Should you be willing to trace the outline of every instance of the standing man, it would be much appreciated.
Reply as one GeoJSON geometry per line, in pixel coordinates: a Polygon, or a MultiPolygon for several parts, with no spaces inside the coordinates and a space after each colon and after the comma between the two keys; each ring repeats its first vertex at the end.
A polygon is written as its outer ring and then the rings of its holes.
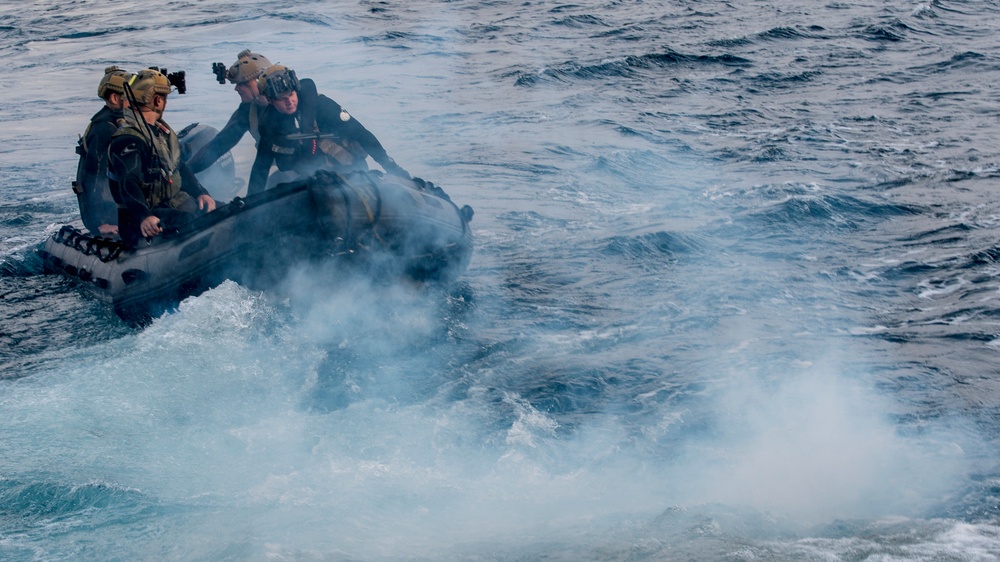
{"type": "Polygon", "coordinates": [[[187,162],[192,172],[198,174],[213,165],[220,157],[231,150],[243,137],[248,131],[257,142],[260,136],[258,126],[261,114],[268,105],[268,100],[258,92],[257,79],[272,63],[265,57],[246,49],[238,54],[236,63],[230,66],[224,77],[235,85],[235,91],[239,94],[241,102],[224,127],[213,139],[204,146],[187,162]]]}
{"type": "Polygon", "coordinates": [[[77,194],[82,218],[86,228],[95,236],[113,237],[118,236],[117,206],[111,194],[107,177],[108,163],[107,149],[111,139],[123,120],[123,110],[128,107],[123,85],[130,79],[131,74],[115,66],[110,66],[104,69],[104,75],[98,86],[98,96],[106,103],[92,118],[85,132],[80,138],[76,151],[80,156],[76,179],[73,183],[73,190],[77,194]]]}
{"type": "Polygon", "coordinates": [[[154,69],[145,69],[134,75],[124,86],[131,107],[124,115],[124,122],[112,138],[109,148],[109,176],[111,191],[119,209],[119,226],[121,237],[126,243],[136,245],[141,237],[152,238],[167,229],[175,228],[191,220],[203,212],[212,212],[215,208],[215,202],[193,174],[181,160],[181,150],[177,135],[162,118],[171,84],[167,76],[154,69]]]}
{"type": "Polygon", "coordinates": [[[308,176],[321,169],[337,171],[368,170],[367,157],[371,156],[387,173],[410,179],[410,175],[391,158],[375,136],[336,102],[324,95],[320,95],[302,86],[310,81],[305,79],[300,82],[292,70],[280,65],[273,65],[258,78],[258,89],[269,101],[271,106],[265,113],[261,126],[261,137],[249,181],[248,195],[264,190],[272,162],[282,171],[293,171],[302,176],[308,176]]]}

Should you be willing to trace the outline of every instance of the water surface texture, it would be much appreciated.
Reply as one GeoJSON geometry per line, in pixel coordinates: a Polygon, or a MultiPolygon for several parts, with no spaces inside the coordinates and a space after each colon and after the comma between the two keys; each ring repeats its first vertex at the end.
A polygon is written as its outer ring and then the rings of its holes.
{"type": "MultiPolygon", "coordinates": [[[[0,352],[0,559],[17,561],[530,560],[970,560],[1000,560],[1000,298],[997,188],[1000,183],[1000,6],[989,1],[833,2],[583,0],[577,3],[421,0],[344,2],[180,0],[158,5],[117,0],[0,2],[0,352]],[[187,71],[188,93],[171,96],[165,117],[177,130],[194,121],[222,128],[239,99],[232,86],[215,83],[211,62],[231,63],[248,46],[308,77],[377,135],[397,163],[476,209],[474,260],[458,284],[445,290],[344,278],[331,271],[293,270],[279,289],[261,293],[228,281],[142,328],[128,326],[78,285],[43,273],[35,250],[48,235],[78,215],[70,184],[76,169],[75,141],[99,105],[95,90],[105,65],[187,71]]],[[[240,177],[248,175],[255,149],[249,136],[233,151],[240,177]]]]}

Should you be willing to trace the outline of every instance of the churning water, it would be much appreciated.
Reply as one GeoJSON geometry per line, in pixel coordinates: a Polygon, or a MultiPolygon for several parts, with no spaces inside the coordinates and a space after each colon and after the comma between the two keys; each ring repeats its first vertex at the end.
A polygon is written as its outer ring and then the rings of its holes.
{"type": "MultiPolygon", "coordinates": [[[[330,2],[185,0],[169,2],[0,0],[0,365],[0,559],[13,560],[1000,560],[1000,266],[998,183],[1000,179],[1000,5],[984,0],[789,2],[594,0],[573,3],[440,0],[330,2]],[[78,213],[69,185],[76,167],[75,140],[99,105],[94,91],[105,65],[187,71],[188,93],[171,96],[165,119],[178,129],[195,121],[222,128],[239,99],[209,71],[248,47],[297,70],[371,129],[401,165],[476,209],[474,262],[458,284],[445,291],[343,278],[322,271],[292,270],[279,291],[260,293],[226,282],[140,329],[127,326],[77,285],[43,273],[35,250],[46,236],[78,213]]],[[[247,176],[254,149],[249,137],[233,152],[241,176],[247,176]]]]}

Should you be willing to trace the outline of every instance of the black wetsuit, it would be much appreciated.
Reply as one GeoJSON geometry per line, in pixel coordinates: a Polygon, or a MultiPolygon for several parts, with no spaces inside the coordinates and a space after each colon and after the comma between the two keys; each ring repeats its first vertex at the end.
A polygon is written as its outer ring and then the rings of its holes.
{"type": "Polygon", "coordinates": [[[76,180],[73,186],[79,200],[80,212],[85,226],[93,235],[100,235],[99,225],[118,225],[117,206],[109,189],[107,173],[108,165],[107,147],[123,116],[122,111],[105,106],[92,117],[90,124],[78,146],[77,151],[80,155],[76,180]]]}
{"type": "MultiPolygon", "coordinates": [[[[193,173],[197,174],[212,166],[219,158],[236,146],[246,133],[251,130],[251,110],[256,105],[252,102],[240,103],[222,130],[209,142],[202,147],[188,162],[188,166],[193,173]]],[[[261,115],[266,107],[256,106],[257,116],[261,115]]]]}
{"type": "Polygon", "coordinates": [[[307,177],[320,169],[339,171],[367,169],[366,157],[370,156],[388,172],[409,179],[409,174],[395,163],[374,135],[348,113],[335,101],[323,95],[310,96],[300,87],[298,111],[293,115],[283,114],[270,105],[261,117],[261,138],[249,181],[248,195],[264,190],[271,166],[275,164],[280,171],[292,171],[307,177]],[[335,144],[347,163],[330,155],[329,148],[331,143],[335,144]],[[315,138],[289,139],[288,135],[304,134],[319,134],[315,138]]]}
{"type": "MultiPolygon", "coordinates": [[[[260,106],[253,102],[241,102],[224,127],[218,134],[187,161],[189,167],[193,173],[198,174],[212,166],[218,159],[236,146],[248,131],[255,137],[255,142],[259,140],[259,122],[267,106],[260,106]],[[257,131],[253,130],[253,121],[257,121],[257,131]],[[256,117],[251,116],[255,107],[256,109],[256,117]]],[[[303,79],[300,84],[300,88],[305,92],[310,92],[315,96],[316,90],[314,82],[310,79],[303,79]]]]}
{"type": "Polygon", "coordinates": [[[180,159],[176,135],[173,131],[156,126],[149,126],[142,122],[148,132],[158,139],[168,143],[173,139],[177,154],[161,154],[157,158],[151,145],[143,139],[131,134],[119,134],[113,137],[109,146],[109,175],[111,192],[118,205],[120,234],[125,243],[136,245],[141,237],[140,224],[151,215],[159,216],[166,231],[191,220],[199,214],[197,196],[209,194],[190,170],[180,159]],[[167,190],[176,183],[180,183],[180,190],[173,189],[174,197],[158,199],[153,192],[159,187],[167,190]],[[178,192],[186,193],[188,197],[179,196],[178,192]]]}

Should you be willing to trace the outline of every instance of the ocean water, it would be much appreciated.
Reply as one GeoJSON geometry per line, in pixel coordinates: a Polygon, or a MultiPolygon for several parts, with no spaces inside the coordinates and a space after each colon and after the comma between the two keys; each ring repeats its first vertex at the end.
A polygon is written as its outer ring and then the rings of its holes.
{"type": "MultiPolygon", "coordinates": [[[[1000,561],[1000,206],[995,195],[1000,181],[1000,4],[979,0],[802,2],[589,0],[574,3],[441,0],[332,2],[179,0],[159,5],[109,0],[0,2],[0,320],[0,560],[93,560],[473,560],[1000,561]],[[69,186],[76,168],[75,140],[99,105],[95,88],[105,65],[187,71],[188,93],[171,96],[165,117],[177,130],[194,121],[222,128],[239,99],[209,71],[249,47],[309,78],[375,133],[398,163],[476,209],[474,261],[456,285],[443,290],[342,278],[325,271],[293,270],[275,291],[256,292],[227,281],[141,328],[131,327],[69,280],[43,273],[35,248],[78,211],[69,186]]],[[[255,152],[249,136],[232,153],[244,179],[255,152]]]]}

